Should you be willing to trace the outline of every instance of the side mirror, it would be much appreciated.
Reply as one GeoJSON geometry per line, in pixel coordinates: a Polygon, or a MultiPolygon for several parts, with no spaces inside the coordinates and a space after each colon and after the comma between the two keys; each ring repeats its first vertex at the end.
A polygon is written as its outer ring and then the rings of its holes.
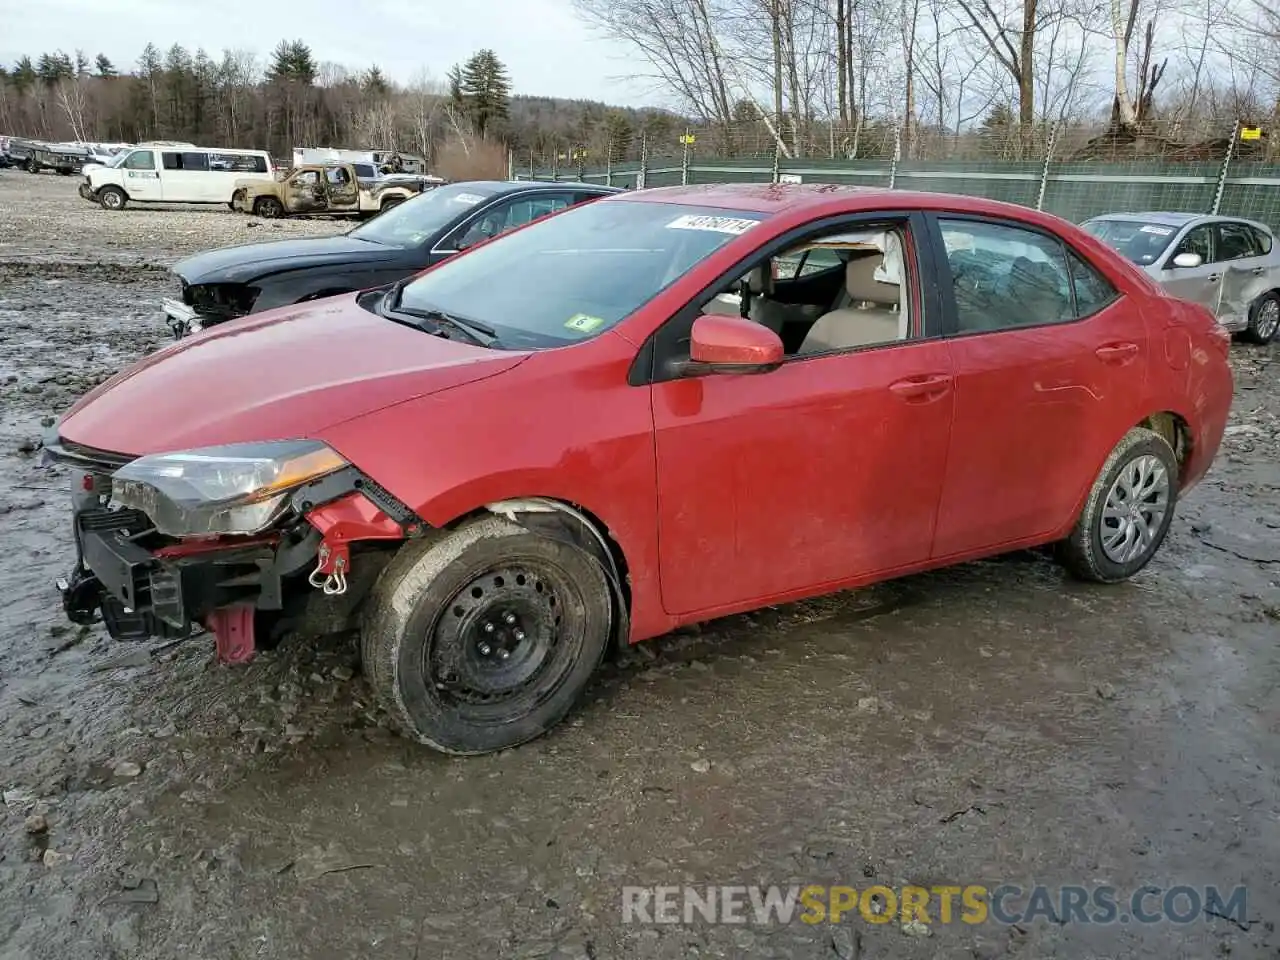
{"type": "Polygon", "coordinates": [[[704,314],[694,321],[691,332],[690,359],[685,369],[685,373],[752,374],[768,372],[780,366],[784,359],[784,346],[778,335],[768,328],[749,320],[738,317],[704,314]]]}
{"type": "Polygon", "coordinates": [[[1172,259],[1172,266],[1178,268],[1183,268],[1187,269],[1199,267],[1203,264],[1203,259],[1200,254],[1188,251],[1179,253],[1172,259]]]}

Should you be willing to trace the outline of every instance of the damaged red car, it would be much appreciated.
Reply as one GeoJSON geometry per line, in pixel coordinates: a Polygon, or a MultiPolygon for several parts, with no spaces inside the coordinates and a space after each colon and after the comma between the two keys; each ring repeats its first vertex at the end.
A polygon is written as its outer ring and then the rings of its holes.
{"type": "Polygon", "coordinates": [[[77,563],[60,585],[67,614],[124,640],[212,633],[221,660],[240,663],[284,633],[360,628],[364,670],[381,703],[408,736],[451,754],[483,753],[525,742],[556,724],[574,704],[610,645],[634,643],[698,621],[1021,548],[1050,544],[1069,571],[1092,582],[1119,582],[1145,567],[1165,538],[1178,498],[1202,478],[1217,453],[1232,396],[1228,338],[1205,307],[1171,298],[1117,253],[1069,223],[1029,209],[971,198],[824,186],[739,184],[633,191],[570,209],[476,247],[397,285],[246,316],[160,350],[87,394],[53,427],[45,443],[49,458],[72,467],[77,563]]]}

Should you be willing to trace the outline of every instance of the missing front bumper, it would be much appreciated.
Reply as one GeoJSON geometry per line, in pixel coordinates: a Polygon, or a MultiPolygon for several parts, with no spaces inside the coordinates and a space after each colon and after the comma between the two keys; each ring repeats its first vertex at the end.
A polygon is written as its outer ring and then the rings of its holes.
{"type": "Polygon", "coordinates": [[[203,330],[206,324],[205,319],[191,307],[175,299],[166,298],[161,301],[161,309],[167,323],[176,340],[203,330]]]}

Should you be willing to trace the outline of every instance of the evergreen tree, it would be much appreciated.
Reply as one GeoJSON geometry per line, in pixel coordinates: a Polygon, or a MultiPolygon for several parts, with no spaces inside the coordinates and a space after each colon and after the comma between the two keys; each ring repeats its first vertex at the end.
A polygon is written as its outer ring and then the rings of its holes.
{"type": "Polygon", "coordinates": [[[634,139],[635,132],[630,119],[626,114],[618,110],[612,110],[605,117],[604,126],[611,161],[620,161],[627,157],[634,139]]]}
{"type": "Polygon", "coordinates": [[[107,78],[116,77],[118,73],[111,60],[104,54],[99,53],[95,60],[96,75],[101,78],[107,78]]]}
{"type": "Polygon", "coordinates": [[[89,62],[87,54],[82,50],[77,49],[75,53],[74,62],[74,72],[75,76],[80,77],[87,76],[88,72],[89,62]]]}
{"type": "Polygon", "coordinates": [[[511,83],[505,67],[492,49],[483,49],[468,59],[461,69],[460,82],[460,91],[467,114],[481,136],[487,136],[497,121],[506,119],[509,115],[510,93],[511,83]]]}
{"type": "Polygon", "coordinates": [[[268,80],[274,82],[289,82],[309,86],[315,82],[318,71],[312,52],[307,44],[300,40],[288,41],[282,40],[273,51],[266,75],[268,80]]]}
{"type": "Polygon", "coordinates": [[[30,57],[24,55],[16,63],[11,76],[13,86],[19,95],[23,94],[35,86],[38,79],[38,72],[30,57]]]}
{"type": "Polygon", "coordinates": [[[448,70],[447,79],[450,103],[456,108],[464,110],[465,104],[461,67],[456,64],[448,70]]]}
{"type": "Polygon", "coordinates": [[[368,69],[361,78],[361,86],[364,91],[377,97],[383,97],[391,92],[391,86],[379,67],[375,64],[368,69]]]}

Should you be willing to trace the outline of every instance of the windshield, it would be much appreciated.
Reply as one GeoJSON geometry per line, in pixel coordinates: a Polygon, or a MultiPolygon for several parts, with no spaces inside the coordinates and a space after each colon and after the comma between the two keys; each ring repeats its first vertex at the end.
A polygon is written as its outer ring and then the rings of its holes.
{"type": "Polygon", "coordinates": [[[1132,262],[1142,265],[1154,264],[1167,249],[1177,231],[1176,227],[1148,222],[1106,219],[1089,221],[1082,225],[1086,231],[1111,246],[1132,262]]]}
{"type": "Polygon", "coordinates": [[[613,327],[710,254],[760,222],[760,214],[649,202],[603,200],[577,206],[507,235],[434,268],[404,288],[400,303],[405,308],[423,311],[437,310],[493,327],[503,346],[519,348],[561,346],[582,341],[613,327]]]}
{"type": "Polygon", "coordinates": [[[130,154],[129,150],[122,149],[112,157],[107,166],[111,168],[117,168],[121,166],[130,154]]]}
{"type": "Polygon", "coordinates": [[[486,200],[496,192],[493,186],[462,183],[424,193],[397,205],[350,232],[349,235],[358,239],[393,246],[414,246],[422,244],[468,209],[486,200]]]}

